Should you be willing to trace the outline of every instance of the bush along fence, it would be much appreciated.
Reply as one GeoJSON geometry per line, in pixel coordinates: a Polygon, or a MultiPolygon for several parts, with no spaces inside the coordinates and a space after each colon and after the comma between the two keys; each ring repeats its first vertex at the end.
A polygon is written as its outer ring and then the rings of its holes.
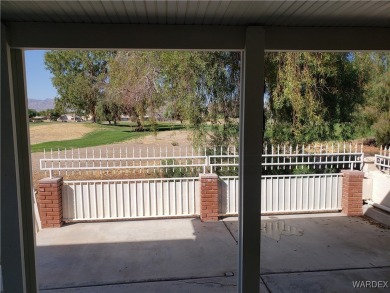
{"type": "MultiPolygon", "coordinates": [[[[226,148],[199,150],[178,147],[167,149],[127,149],[78,150],[46,152],[40,162],[41,170],[49,173],[49,177],[40,182],[38,202],[41,218],[46,220],[44,227],[60,226],[63,222],[149,218],[184,217],[200,217],[202,221],[217,221],[218,217],[238,214],[239,189],[238,166],[238,157],[236,148],[226,148]],[[83,178],[87,175],[101,177],[90,180],[77,180],[62,179],[70,176],[83,178]],[[105,179],[106,174],[116,174],[119,179],[105,179]],[[135,179],[133,174],[142,174],[135,179]],[[57,191],[56,195],[48,193],[57,191]]],[[[261,214],[327,212],[343,210],[350,215],[357,215],[361,213],[362,200],[360,183],[363,179],[363,173],[359,171],[363,163],[363,151],[354,145],[332,145],[302,146],[293,148],[289,146],[264,147],[261,204],[261,214]],[[333,173],[332,170],[349,169],[341,173],[333,173]]]]}

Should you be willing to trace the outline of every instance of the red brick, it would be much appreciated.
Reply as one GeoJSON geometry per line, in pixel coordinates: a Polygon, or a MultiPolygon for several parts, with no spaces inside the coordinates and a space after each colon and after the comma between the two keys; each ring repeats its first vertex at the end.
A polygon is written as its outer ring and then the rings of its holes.
{"type": "Polygon", "coordinates": [[[41,215],[41,220],[42,222],[45,221],[52,220],[55,218],[53,216],[49,216],[44,214],[45,215],[41,215]]]}
{"type": "Polygon", "coordinates": [[[56,219],[52,219],[54,220],[48,220],[47,223],[52,224],[58,224],[62,223],[62,220],[56,219]]]}
{"type": "Polygon", "coordinates": [[[52,195],[50,196],[45,196],[45,199],[48,200],[59,200],[60,196],[56,195],[52,195]]]}
{"type": "Polygon", "coordinates": [[[49,216],[59,216],[59,212],[58,212],[49,211],[45,213],[49,216]]]}
{"type": "Polygon", "coordinates": [[[49,212],[53,211],[53,208],[40,207],[40,211],[43,212],[49,212]]]}
{"type": "Polygon", "coordinates": [[[46,196],[50,196],[52,193],[51,192],[43,191],[41,192],[39,192],[39,197],[46,196]]]}
{"type": "Polygon", "coordinates": [[[46,187],[50,188],[51,186],[51,184],[49,183],[39,183],[39,188],[46,188],[46,187]]]}
{"type": "Polygon", "coordinates": [[[40,203],[45,204],[51,204],[52,202],[52,200],[41,199],[40,202],[40,203]]]}

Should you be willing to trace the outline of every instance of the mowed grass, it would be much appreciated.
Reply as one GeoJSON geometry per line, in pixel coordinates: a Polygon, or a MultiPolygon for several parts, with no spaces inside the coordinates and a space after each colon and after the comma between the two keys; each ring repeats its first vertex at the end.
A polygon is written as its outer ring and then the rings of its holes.
{"type": "MultiPolygon", "coordinates": [[[[98,146],[121,142],[146,136],[154,133],[151,125],[145,125],[144,131],[140,132],[135,131],[135,125],[127,123],[122,123],[116,126],[105,124],[87,124],[95,130],[86,134],[80,138],[67,140],[55,140],[31,145],[31,152],[41,152],[45,149],[61,150],[73,148],[81,148],[98,146]]],[[[173,123],[162,123],[157,125],[156,131],[175,130],[183,129],[185,126],[173,123]]]]}

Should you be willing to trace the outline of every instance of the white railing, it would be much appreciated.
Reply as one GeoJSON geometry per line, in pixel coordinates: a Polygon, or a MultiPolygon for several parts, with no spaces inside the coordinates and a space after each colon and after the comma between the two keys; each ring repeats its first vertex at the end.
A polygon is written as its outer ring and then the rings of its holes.
{"type": "MultiPolygon", "coordinates": [[[[364,161],[363,145],[360,146],[360,151],[357,143],[354,146],[345,144],[329,144],[303,145],[294,147],[285,145],[271,146],[265,145],[263,149],[262,164],[264,170],[285,169],[294,169],[303,168],[309,166],[314,169],[327,168],[347,168],[352,169],[357,168],[361,169],[364,161]]],[[[218,151],[214,148],[214,154],[208,157],[208,164],[211,173],[218,167],[238,167],[238,155],[234,153],[229,153],[229,149],[226,151],[220,150],[218,155],[218,151]]]]}
{"type": "MultiPolygon", "coordinates": [[[[218,169],[225,170],[237,170],[239,161],[238,154],[235,147],[221,148],[215,148],[211,150],[174,147],[169,149],[165,148],[130,149],[126,148],[98,149],[72,150],[44,152],[44,157],[40,161],[40,170],[48,171],[51,177],[54,171],[76,172],[96,170],[134,170],[142,170],[163,171],[179,169],[185,171],[214,172],[218,169]]],[[[314,169],[327,168],[362,168],[364,157],[362,146],[358,149],[358,145],[349,144],[321,145],[307,146],[303,145],[292,148],[292,146],[264,146],[262,159],[264,170],[304,168],[309,166],[314,169]]]]}
{"type": "Polygon", "coordinates": [[[120,219],[152,218],[199,215],[199,177],[192,177],[190,178],[177,178],[118,180],[96,180],[74,181],[64,181],[63,190],[63,216],[65,221],[101,220],[120,219]]]}
{"type": "Polygon", "coordinates": [[[379,156],[377,153],[375,156],[375,164],[376,166],[379,170],[387,172],[390,171],[390,147],[384,148],[380,147],[380,152],[379,156]]]}
{"type": "Polygon", "coordinates": [[[141,148],[137,148],[130,148],[94,148],[81,150],[79,149],[73,149],[61,151],[44,151],[44,156],[40,161],[40,169],[43,171],[49,171],[49,176],[52,177],[54,171],[65,172],[65,174],[84,171],[99,171],[118,170],[121,172],[125,170],[133,170],[133,172],[145,170],[147,171],[151,170],[155,173],[160,170],[165,171],[178,169],[186,171],[190,171],[197,170],[204,173],[206,172],[207,160],[204,150],[185,147],[185,148],[176,147],[170,148],[141,148]]]}
{"type": "MultiPolygon", "coordinates": [[[[261,186],[262,190],[261,197],[261,213],[276,213],[313,212],[336,211],[341,210],[342,180],[342,174],[311,174],[309,175],[282,175],[262,176],[261,186]]],[[[238,209],[239,185],[238,176],[221,176],[220,209],[224,215],[234,215],[238,214],[238,209]]]]}

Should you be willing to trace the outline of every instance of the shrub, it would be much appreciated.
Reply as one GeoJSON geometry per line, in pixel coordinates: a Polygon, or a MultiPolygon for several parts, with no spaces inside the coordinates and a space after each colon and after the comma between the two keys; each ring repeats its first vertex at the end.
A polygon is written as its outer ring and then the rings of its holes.
{"type": "Polygon", "coordinates": [[[385,146],[390,145],[390,122],[389,124],[390,118],[390,113],[384,113],[373,126],[375,131],[375,135],[377,144],[385,146]]]}

